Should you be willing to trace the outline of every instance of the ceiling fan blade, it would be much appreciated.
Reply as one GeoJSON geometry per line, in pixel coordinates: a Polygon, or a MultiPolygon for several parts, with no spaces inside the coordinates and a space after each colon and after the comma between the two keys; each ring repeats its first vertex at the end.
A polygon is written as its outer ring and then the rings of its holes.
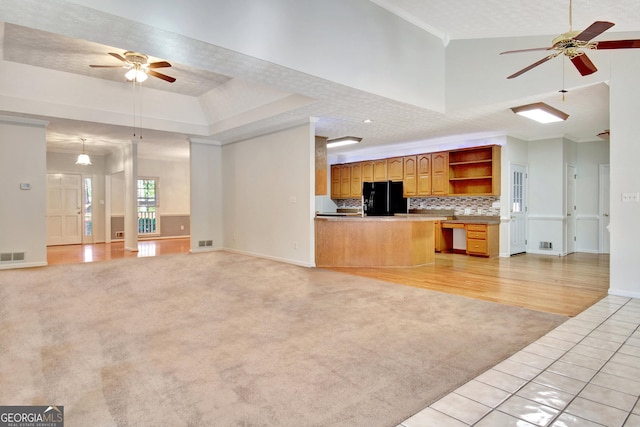
{"type": "Polygon", "coordinates": [[[108,54],[114,57],[123,62],[127,63],[127,61],[124,57],[117,53],[108,52],[110,53],[108,54]]]}
{"type": "Polygon", "coordinates": [[[152,76],[162,79],[170,83],[172,83],[176,81],[177,80],[173,77],[160,73],[157,72],[153,70],[147,70],[147,73],[152,76]]]}
{"type": "Polygon", "coordinates": [[[604,49],[619,49],[636,48],[640,48],[640,39],[630,39],[628,40],[623,40],[603,41],[597,42],[596,47],[597,50],[604,49]]]}
{"type": "Polygon", "coordinates": [[[507,77],[507,79],[511,79],[517,77],[526,72],[540,65],[557,56],[560,52],[553,54],[546,57],[526,67],[511,75],[507,77]]]}
{"type": "Polygon", "coordinates": [[[514,50],[502,52],[499,54],[507,54],[525,52],[533,51],[537,51],[550,50],[554,48],[552,47],[545,47],[543,48],[532,48],[526,49],[514,50]]]}
{"type": "Polygon", "coordinates": [[[589,41],[615,25],[614,23],[605,21],[597,21],[592,24],[586,29],[573,38],[576,40],[583,41],[589,41]]]}
{"type": "Polygon", "coordinates": [[[582,54],[571,58],[571,61],[583,77],[584,76],[591,74],[597,71],[597,69],[595,66],[587,56],[586,54],[582,54]]]}
{"type": "Polygon", "coordinates": [[[148,68],[152,68],[151,69],[155,68],[159,68],[170,67],[172,66],[169,62],[165,61],[158,61],[160,62],[155,62],[148,64],[148,68]]]}
{"type": "Polygon", "coordinates": [[[125,66],[121,65],[89,65],[90,67],[95,68],[126,68],[125,66]]]}

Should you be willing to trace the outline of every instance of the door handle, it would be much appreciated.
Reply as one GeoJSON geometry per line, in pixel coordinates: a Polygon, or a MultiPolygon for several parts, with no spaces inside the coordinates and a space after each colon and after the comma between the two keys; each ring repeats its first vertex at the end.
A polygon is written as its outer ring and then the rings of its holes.
{"type": "Polygon", "coordinates": [[[604,213],[605,218],[606,217],[609,217],[609,214],[608,213],[604,213]]]}

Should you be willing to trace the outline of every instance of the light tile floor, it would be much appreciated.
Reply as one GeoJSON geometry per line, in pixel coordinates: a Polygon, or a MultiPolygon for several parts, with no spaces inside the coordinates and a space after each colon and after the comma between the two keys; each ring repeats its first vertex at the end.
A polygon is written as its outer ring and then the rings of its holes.
{"type": "Polygon", "coordinates": [[[402,423],[399,427],[446,427],[471,426],[484,427],[535,426],[574,427],[611,426],[640,427],[640,299],[608,296],[506,360],[460,387],[402,423]]]}

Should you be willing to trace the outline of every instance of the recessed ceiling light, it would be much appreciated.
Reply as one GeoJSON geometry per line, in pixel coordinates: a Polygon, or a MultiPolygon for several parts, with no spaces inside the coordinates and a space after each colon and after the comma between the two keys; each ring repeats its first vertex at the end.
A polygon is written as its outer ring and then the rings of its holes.
{"type": "Polygon", "coordinates": [[[353,144],[359,143],[362,139],[363,138],[348,136],[347,137],[343,137],[329,140],[327,142],[327,148],[335,147],[353,144]]]}
{"type": "Polygon", "coordinates": [[[362,121],[364,122],[362,123],[371,123],[374,121],[370,119],[366,119],[362,121]]]}
{"type": "Polygon", "coordinates": [[[549,123],[563,121],[567,119],[569,115],[542,102],[535,103],[511,108],[514,113],[532,119],[541,123],[549,123]]]}

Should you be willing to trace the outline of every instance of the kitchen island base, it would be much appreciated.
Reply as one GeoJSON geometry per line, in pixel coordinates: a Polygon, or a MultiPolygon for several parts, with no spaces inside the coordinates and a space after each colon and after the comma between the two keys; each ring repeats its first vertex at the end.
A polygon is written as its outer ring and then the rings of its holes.
{"type": "Polygon", "coordinates": [[[411,267],[424,265],[435,262],[434,245],[434,221],[441,218],[424,218],[392,217],[353,217],[315,218],[316,267],[411,267]]]}

